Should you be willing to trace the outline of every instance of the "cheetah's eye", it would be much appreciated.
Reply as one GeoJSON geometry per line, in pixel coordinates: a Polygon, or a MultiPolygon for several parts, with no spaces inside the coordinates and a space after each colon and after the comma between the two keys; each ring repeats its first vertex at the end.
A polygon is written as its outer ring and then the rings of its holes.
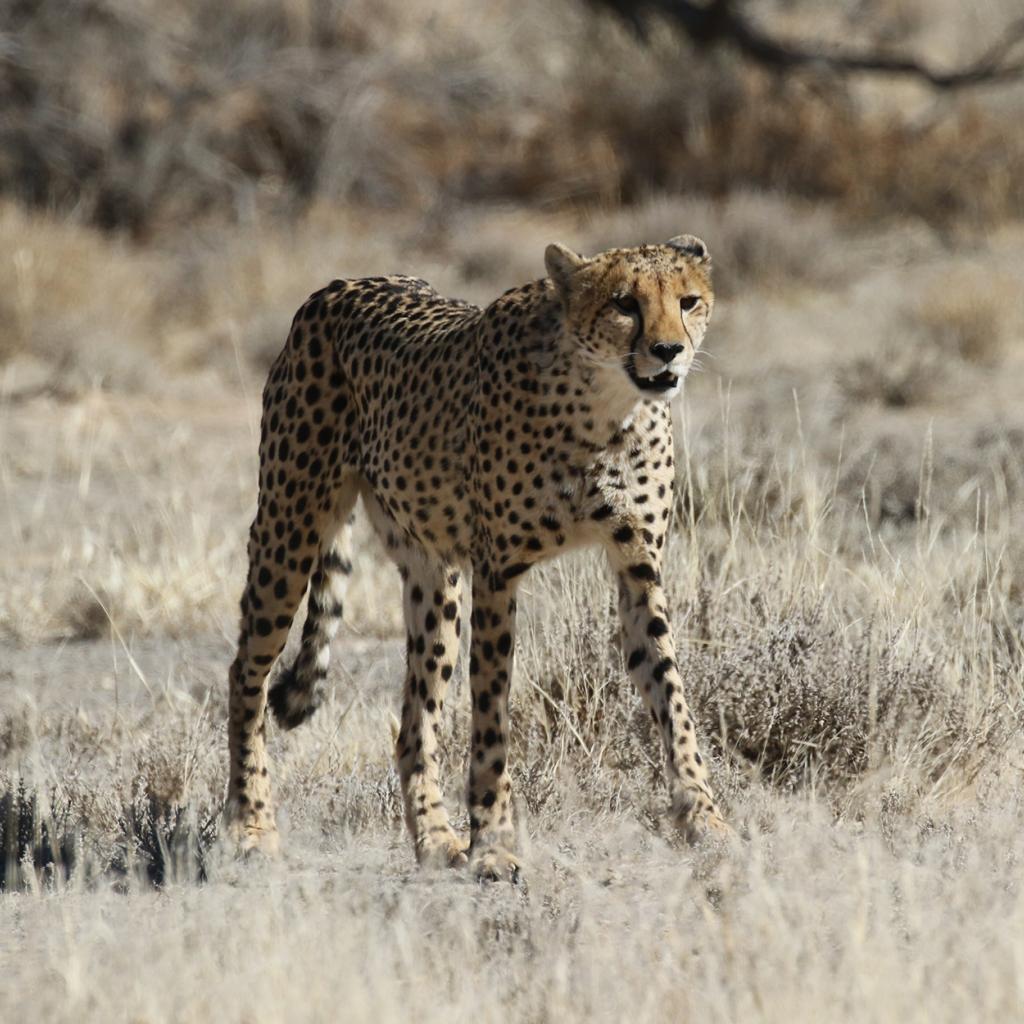
{"type": "Polygon", "coordinates": [[[612,306],[619,312],[627,316],[631,316],[639,311],[639,304],[636,298],[629,294],[624,294],[613,297],[611,301],[612,306]]]}
{"type": "Polygon", "coordinates": [[[688,312],[693,310],[699,302],[699,296],[695,295],[688,295],[681,298],[680,305],[683,312],[688,312]]]}

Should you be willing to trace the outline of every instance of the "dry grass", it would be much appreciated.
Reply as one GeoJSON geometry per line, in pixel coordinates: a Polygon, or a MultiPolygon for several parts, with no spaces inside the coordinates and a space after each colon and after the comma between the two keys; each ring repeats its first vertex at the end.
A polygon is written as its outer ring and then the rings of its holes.
{"type": "MultiPolygon", "coordinates": [[[[0,698],[0,824],[3,835],[0,1013],[25,1003],[44,1019],[250,1019],[399,1018],[412,998],[420,1018],[674,1020],[691,1013],[713,1020],[1008,1019],[1019,1001],[1021,700],[1024,695],[1024,591],[1021,587],[1020,312],[1002,276],[1023,250],[1014,230],[996,238],[963,296],[940,286],[964,275],[964,255],[902,232],[864,234],[784,199],[745,194],[711,208],[666,198],[602,218],[515,216],[505,209],[462,210],[440,234],[409,236],[402,269],[425,274],[452,291],[483,297],[531,273],[545,242],[556,236],[583,247],[685,228],[704,232],[730,280],[709,344],[708,370],[690,381],[678,433],[681,490],[667,572],[681,659],[720,793],[746,841],[731,854],[679,850],[664,826],[659,757],[648,721],[621,668],[607,570],[591,555],[554,565],[526,580],[515,692],[513,760],[529,893],[478,888],[461,877],[419,875],[405,839],[386,719],[397,703],[402,651],[397,580],[364,525],[327,705],[307,728],[270,736],[287,858],[278,865],[234,864],[215,839],[224,781],[225,686],[253,487],[259,370],[297,301],[329,274],[394,268],[401,240],[366,234],[356,215],[232,235],[118,264],[116,243],[48,220],[23,219],[23,242],[43,265],[65,265],[98,246],[111,263],[110,285],[129,297],[130,364],[116,364],[105,288],[81,261],[82,281],[25,293],[26,325],[41,338],[77,303],[91,303],[90,339],[53,364],[25,349],[8,363],[0,417],[1,627],[8,654],[0,698]],[[898,371],[913,400],[885,400],[898,371]],[[893,355],[904,330],[915,358],[893,355]]],[[[469,714],[460,672],[446,723],[444,777],[459,820],[469,714]]]]}

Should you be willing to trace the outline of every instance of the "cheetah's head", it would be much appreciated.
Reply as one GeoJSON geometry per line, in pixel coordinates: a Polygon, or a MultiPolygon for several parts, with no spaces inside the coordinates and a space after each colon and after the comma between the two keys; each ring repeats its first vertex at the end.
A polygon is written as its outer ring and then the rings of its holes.
{"type": "Polygon", "coordinates": [[[559,244],[548,245],[545,254],[546,269],[564,308],[566,328],[584,362],[605,372],[616,385],[622,381],[646,398],[670,399],[677,394],[705,334],[714,302],[710,271],[711,262],[705,242],[691,235],[680,235],[663,244],[608,250],[588,259],[559,244]]]}

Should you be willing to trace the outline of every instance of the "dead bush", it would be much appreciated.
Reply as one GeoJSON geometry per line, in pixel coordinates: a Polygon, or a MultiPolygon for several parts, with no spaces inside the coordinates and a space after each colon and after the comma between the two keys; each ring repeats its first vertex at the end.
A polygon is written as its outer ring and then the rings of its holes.
{"type": "Polygon", "coordinates": [[[937,780],[954,768],[961,778],[972,777],[987,758],[998,757],[1010,738],[1012,722],[996,700],[980,709],[963,701],[944,669],[945,658],[912,646],[907,650],[869,623],[857,631],[842,630],[825,622],[821,610],[811,605],[783,620],[765,623],[761,637],[744,628],[742,638],[728,628],[706,647],[690,648],[682,666],[684,676],[692,680],[706,731],[719,737],[728,750],[756,764],[761,774],[777,785],[792,786],[815,780],[841,787],[897,755],[905,738],[912,735],[923,776],[937,780]]]}
{"type": "Polygon", "coordinates": [[[32,888],[36,886],[58,884],[69,876],[74,869],[79,855],[79,841],[76,822],[71,805],[54,791],[44,798],[28,787],[23,778],[5,778],[0,793],[0,893],[32,888]]]}

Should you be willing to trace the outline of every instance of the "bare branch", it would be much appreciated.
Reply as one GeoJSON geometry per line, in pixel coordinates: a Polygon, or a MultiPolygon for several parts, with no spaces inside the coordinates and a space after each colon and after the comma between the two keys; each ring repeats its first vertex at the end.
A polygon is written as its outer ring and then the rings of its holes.
{"type": "Polygon", "coordinates": [[[703,4],[687,0],[592,0],[594,4],[611,9],[642,38],[647,38],[647,16],[660,15],[679,27],[693,42],[705,46],[732,45],[755,62],[774,69],[816,68],[842,73],[873,73],[917,78],[936,88],[953,89],[1024,78],[1024,57],[1009,61],[1013,51],[1024,38],[1024,16],[1010,23],[999,38],[974,61],[958,69],[943,72],[910,56],[896,56],[874,51],[854,51],[824,46],[809,48],[772,37],[743,14],[734,0],[712,0],[703,4]]]}

